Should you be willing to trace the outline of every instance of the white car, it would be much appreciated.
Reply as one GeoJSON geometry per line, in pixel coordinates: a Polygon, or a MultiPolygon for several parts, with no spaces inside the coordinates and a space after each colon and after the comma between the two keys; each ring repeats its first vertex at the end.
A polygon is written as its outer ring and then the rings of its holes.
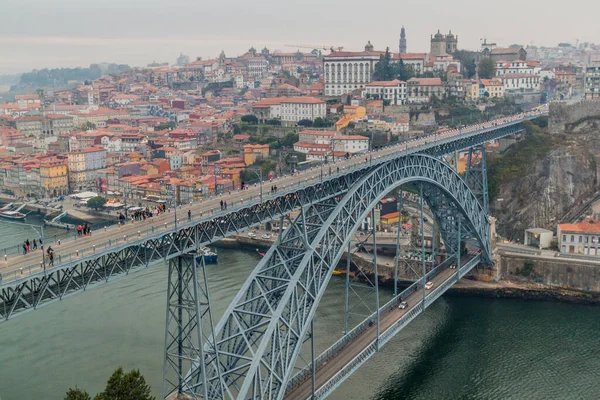
{"type": "Polygon", "coordinates": [[[264,234],[260,237],[263,239],[270,239],[271,237],[271,235],[269,234],[264,234]]]}
{"type": "Polygon", "coordinates": [[[426,283],[425,288],[427,290],[428,290],[432,289],[434,285],[433,282],[430,281],[426,283]]]}
{"type": "Polygon", "coordinates": [[[257,235],[253,232],[249,232],[248,235],[248,237],[255,238],[257,235]]]}
{"type": "Polygon", "coordinates": [[[406,309],[408,305],[409,304],[405,301],[403,301],[399,304],[398,308],[401,309],[406,309]]]}

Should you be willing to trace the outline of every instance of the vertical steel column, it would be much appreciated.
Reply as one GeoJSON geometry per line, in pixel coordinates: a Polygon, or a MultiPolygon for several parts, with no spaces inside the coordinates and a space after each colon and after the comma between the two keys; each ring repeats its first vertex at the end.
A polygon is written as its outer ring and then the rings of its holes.
{"type": "Polygon", "coordinates": [[[486,214],[489,214],[489,198],[487,177],[486,156],[485,145],[479,145],[469,149],[469,152],[465,176],[465,180],[480,202],[486,214]],[[480,159],[476,166],[472,167],[473,157],[474,154],[477,158],[477,154],[480,154],[480,159]]]}
{"type": "Polygon", "coordinates": [[[431,263],[431,267],[432,271],[434,269],[436,264],[435,260],[436,246],[436,222],[435,218],[432,218],[432,225],[431,246],[431,258],[432,258],[431,263]]]}
{"type": "Polygon", "coordinates": [[[347,251],[346,275],[345,280],[345,294],[344,317],[344,335],[348,334],[348,328],[349,306],[349,300],[350,278],[351,254],[351,246],[352,240],[350,240],[348,244],[347,251]]]}
{"type": "Polygon", "coordinates": [[[376,239],[375,218],[375,209],[371,209],[371,216],[373,239],[373,253],[374,275],[375,284],[376,304],[376,347],[378,351],[379,349],[380,322],[380,306],[378,286],[378,276],[377,253],[377,243],[376,239]]]}
{"type": "Polygon", "coordinates": [[[485,213],[489,215],[489,198],[487,177],[486,154],[486,150],[484,145],[481,145],[481,159],[480,163],[481,169],[481,178],[482,204],[485,213]]]}
{"type": "Polygon", "coordinates": [[[456,268],[457,274],[458,274],[461,267],[461,218],[459,215],[458,220],[458,227],[457,232],[458,230],[457,241],[457,248],[458,246],[457,255],[457,261],[456,268]]]}
{"type": "MultiPolygon", "coordinates": [[[[197,339],[199,354],[199,362],[201,369],[202,386],[204,399],[208,400],[208,387],[206,365],[206,359],[204,351],[204,336],[202,320],[201,300],[198,292],[198,288],[197,263],[197,257],[193,256],[193,283],[194,289],[193,294],[194,294],[196,314],[198,317],[197,321],[198,325],[197,334],[197,339]]],[[[206,273],[204,256],[201,256],[202,271],[203,275],[203,280],[206,285],[206,273]]],[[[212,313],[210,316],[210,325],[212,328],[212,313]]],[[[197,379],[196,384],[200,383],[197,379]]],[[[206,292],[206,296],[208,297],[208,292],[206,292]]]]}
{"type": "Polygon", "coordinates": [[[426,270],[425,253],[424,230],[424,226],[423,203],[423,185],[424,184],[420,183],[420,199],[419,203],[421,224],[421,238],[422,244],[421,242],[422,252],[422,274],[423,286],[422,290],[423,294],[423,304],[425,304],[426,292],[425,286],[426,284],[426,270]]]}
{"type": "Polygon", "coordinates": [[[168,283],[167,296],[167,301],[165,321],[165,342],[164,347],[163,370],[162,393],[162,399],[164,399],[169,395],[167,387],[168,382],[167,379],[167,372],[169,364],[169,359],[167,350],[169,346],[169,332],[170,310],[170,301],[172,286],[172,262],[169,261],[168,283]]]}
{"type": "Polygon", "coordinates": [[[216,373],[219,373],[219,357],[214,346],[215,340],[204,260],[203,256],[200,261],[195,254],[185,254],[169,260],[169,271],[167,299],[167,311],[165,333],[165,352],[163,372],[163,399],[174,393],[185,395],[190,399],[223,399],[222,386],[220,380],[209,386],[207,374],[207,365],[216,365],[216,373]],[[202,269],[202,275],[198,277],[198,268],[202,269]],[[208,325],[203,328],[203,322],[208,325]]]}
{"type": "Polygon", "coordinates": [[[311,399],[315,400],[316,378],[315,354],[314,339],[314,317],[312,318],[310,327],[311,333],[311,388],[311,399]]]}
{"type": "Polygon", "coordinates": [[[177,274],[178,278],[177,293],[177,300],[178,326],[177,340],[178,346],[178,382],[177,393],[179,394],[183,393],[183,345],[183,285],[184,287],[182,269],[182,257],[176,257],[177,267],[177,274]]]}
{"type": "Polygon", "coordinates": [[[394,297],[398,296],[398,278],[399,266],[400,252],[401,248],[400,247],[401,231],[402,227],[401,218],[401,214],[403,206],[403,192],[404,191],[400,190],[399,197],[399,201],[397,202],[398,218],[398,228],[396,242],[396,249],[395,253],[396,255],[395,259],[394,280],[394,297]]]}

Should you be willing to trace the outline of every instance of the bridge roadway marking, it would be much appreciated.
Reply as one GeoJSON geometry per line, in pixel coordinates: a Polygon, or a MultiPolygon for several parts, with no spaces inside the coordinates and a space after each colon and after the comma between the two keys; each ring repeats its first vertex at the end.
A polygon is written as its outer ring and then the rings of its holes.
{"type": "MultiPolygon", "coordinates": [[[[376,336],[376,325],[374,324],[362,334],[355,339],[344,346],[335,356],[316,371],[316,376],[315,391],[317,391],[340,371],[345,366],[375,340],[376,336]]],[[[382,334],[403,316],[409,312],[418,304],[422,302],[423,296],[423,287],[413,293],[403,300],[408,302],[408,307],[402,310],[396,306],[386,314],[380,316],[380,333],[382,334]]],[[[312,394],[312,380],[309,375],[308,379],[298,386],[284,397],[287,399],[294,400],[305,400],[310,398],[312,394]]],[[[453,275],[457,273],[457,269],[451,269],[448,267],[441,271],[431,280],[434,284],[433,288],[425,292],[430,292],[442,284],[453,275]]]]}
{"type": "MultiPolygon", "coordinates": [[[[112,239],[122,244],[122,239],[125,234],[128,241],[134,242],[138,240],[137,232],[147,230],[154,226],[156,233],[164,229],[165,222],[172,225],[174,221],[174,212],[167,212],[143,221],[129,221],[124,225],[118,225],[95,231],[88,237],[61,241],[60,247],[57,243],[45,243],[45,250],[48,245],[52,245],[55,252],[55,260],[54,267],[63,266],[67,267],[70,263],[89,255],[94,244],[103,244],[112,239]],[[69,259],[63,258],[59,264],[58,257],[64,254],[72,254],[79,250],[79,256],[73,256],[69,259]]],[[[332,170],[331,176],[337,176],[336,169],[340,168],[340,175],[347,174],[346,169],[362,164],[367,164],[363,157],[373,156],[373,160],[395,153],[405,151],[405,147],[411,149],[431,142],[432,137],[437,141],[462,135],[483,129],[494,127],[493,122],[483,124],[477,124],[458,130],[453,130],[436,135],[432,135],[385,148],[373,153],[355,155],[347,160],[341,159],[332,164],[323,167],[323,178],[329,177],[328,171],[330,166],[332,170]]],[[[245,205],[251,205],[260,195],[260,184],[245,191],[237,190],[231,194],[209,199],[189,206],[180,206],[180,215],[178,219],[183,224],[188,222],[187,211],[191,209],[193,220],[198,219],[200,212],[204,212],[202,218],[207,218],[207,213],[213,210],[220,211],[220,200],[227,201],[229,206],[239,206],[239,202],[243,199],[245,205]]],[[[31,274],[42,272],[42,250],[37,250],[24,255],[9,257],[7,261],[0,261],[0,273],[3,277],[2,283],[9,284],[15,278],[19,279],[27,277],[31,268],[31,274]]],[[[263,183],[263,198],[271,197],[270,185],[278,185],[278,190],[285,191],[292,186],[305,183],[307,181],[317,183],[321,180],[320,169],[299,172],[294,176],[286,176],[263,183]]],[[[523,119],[513,117],[501,123],[507,123],[523,119]]],[[[98,248],[97,251],[101,251],[105,248],[98,248]]],[[[172,230],[172,226],[167,230],[172,230]]]]}

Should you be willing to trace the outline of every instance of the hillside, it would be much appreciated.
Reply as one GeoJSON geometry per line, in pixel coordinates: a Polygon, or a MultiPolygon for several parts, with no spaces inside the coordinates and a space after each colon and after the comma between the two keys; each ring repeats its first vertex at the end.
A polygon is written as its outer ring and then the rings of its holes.
{"type": "Polygon", "coordinates": [[[554,230],[557,223],[566,212],[574,206],[587,200],[598,188],[598,172],[597,168],[600,152],[600,131],[586,120],[572,126],[570,130],[551,134],[547,127],[545,120],[539,120],[534,123],[526,123],[527,135],[502,156],[491,156],[488,161],[488,168],[491,212],[498,218],[498,233],[514,240],[523,240],[524,230],[531,227],[539,227],[554,230]]]}

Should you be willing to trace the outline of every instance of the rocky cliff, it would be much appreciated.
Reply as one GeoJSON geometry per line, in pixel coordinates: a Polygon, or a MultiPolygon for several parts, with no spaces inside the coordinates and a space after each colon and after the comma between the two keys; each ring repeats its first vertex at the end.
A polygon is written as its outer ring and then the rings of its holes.
{"type": "Polygon", "coordinates": [[[563,109],[561,118],[554,116],[554,127],[552,114],[549,130],[534,125],[528,126],[528,135],[503,156],[490,159],[489,166],[491,183],[490,188],[490,202],[492,214],[498,218],[498,232],[512,240],[523,239],[524,230],[531,227],[539,227],[554,230],[557,224],[567,211],[587,201],[598,189],[598,166],[600,162],[600,131],[597,124],[600,119],[600,110],[593,107],[585,107],[593,113],[598,112],[598,120],[593,116],[587,115],[577,108],[575,118],[563,109]]]}

